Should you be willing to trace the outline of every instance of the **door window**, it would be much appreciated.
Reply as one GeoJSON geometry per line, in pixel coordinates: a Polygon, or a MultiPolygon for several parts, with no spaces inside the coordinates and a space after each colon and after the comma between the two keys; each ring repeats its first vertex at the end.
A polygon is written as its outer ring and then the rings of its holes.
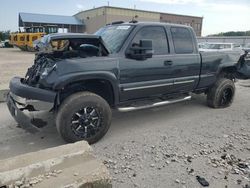
{"type": "Polygon", "coordinates": [[[189,30],[185,28],[179,27],[172,27],[171,30],[172,37],[174,45],[175,53],[178,54],[184,54],[193,53],[194,48],[192,38],[192,36],[189,30]]]}
{"type": "Polygon", "coordinates": [[[137,33],[132,42],[132,46],[139,46],[141,40],[145,39],[152,40],[153,47],[154,53],[155,55],[159,55],[168,54],[169,52],[168,42],[167,40],[166,33],[163,27],[158,27],[154,26],[156,27],[145,27],[143,28],[137,33]]]}

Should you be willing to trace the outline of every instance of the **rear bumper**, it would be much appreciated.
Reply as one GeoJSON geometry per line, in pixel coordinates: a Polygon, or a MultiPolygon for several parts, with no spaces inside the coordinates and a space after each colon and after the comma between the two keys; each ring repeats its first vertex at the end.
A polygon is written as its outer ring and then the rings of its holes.
{"type": "Polygon", "coordinates": [[[38,88],[32,87],[22,83],[21,78],[16,77],[11,80],[10,85],[10,91],[7,97],[7,104],[10,112],[13,117],[20,126],[30,132],[36,132],[41,128],[47,124],[46,120],[39,119],[34,117],[33,114],[28,112],[33,111],[48,111],[52,110],[54,106],[54,102],[56,97],[56,93],[54,92],[38,88]]]}

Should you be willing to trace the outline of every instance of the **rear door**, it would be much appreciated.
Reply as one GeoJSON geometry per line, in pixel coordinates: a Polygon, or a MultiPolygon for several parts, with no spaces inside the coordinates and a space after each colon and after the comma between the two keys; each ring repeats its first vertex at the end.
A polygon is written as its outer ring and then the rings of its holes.
{"type": "Polygon", "coordinates": [[[167,60],[172,62],[171,66],[168,67],[169,70],[171,70],[171,75],[174,81],[174,91],[180,93],[184,93],[193,91],[196,87],[199,81],[201,62],[200,54],[198,53],[197,44],[194,32],[190,28],[186,27],[176,26],[169,26],[168,32],[171,37],[170,45],[171,52],[167,60]]]}

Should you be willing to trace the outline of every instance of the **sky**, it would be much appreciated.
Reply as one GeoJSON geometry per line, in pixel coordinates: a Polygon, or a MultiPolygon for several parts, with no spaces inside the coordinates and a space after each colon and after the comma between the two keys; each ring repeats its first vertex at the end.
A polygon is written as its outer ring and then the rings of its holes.
{"type": "Polygon", "coordinates": [[[250,0],[44,0],[40,1],[30,0],[26,0],[22,1],[18,0],[2,0],[0,6],[0,31],[5,30],[18,31],[18,12],[23,12],[48,14],[61,15],[73,15],[82,10],[90,9],[94,7],[98,7],[107,5],[128,8],[132,8],[136,7],[136,9],[147,10],[170,13],[181,14],[204,17],[203,23],[202,34],[204,36],[221,32],[234,31],[243,31],[250,30],[250,0]]]}

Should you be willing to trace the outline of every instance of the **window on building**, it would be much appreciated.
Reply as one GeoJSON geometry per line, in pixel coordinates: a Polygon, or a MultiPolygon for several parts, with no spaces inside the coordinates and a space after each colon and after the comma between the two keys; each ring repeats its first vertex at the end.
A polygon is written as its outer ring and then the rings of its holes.
{"type": "Polygon", "coordinates": [[[178,54],[182,54],[193,53],[194,48],[192,38],[192,36],[189,30],[185,28],[179,27],[172,27],[171,30],[172,37],[174,45],[175,51],[178,54]]]}
{"type": "Polygon", "coordinates": [[[156,55],[160,55],[167,54],[169,53],[168,42],[166,35],[165,29],[162,27],[154,26],[156,27],[145,27],[143,28],[137,33],[132,42],[132,44],[135,44],[139,45],[141,39],[147,39],[152,40],[154,53],[156,55]]]}
{"type": "Polygon", "coordinates": [[[195,29],[199,31],[201,30],[201,24],[200,23],[196,23],[195,25],[195,29]]]}

